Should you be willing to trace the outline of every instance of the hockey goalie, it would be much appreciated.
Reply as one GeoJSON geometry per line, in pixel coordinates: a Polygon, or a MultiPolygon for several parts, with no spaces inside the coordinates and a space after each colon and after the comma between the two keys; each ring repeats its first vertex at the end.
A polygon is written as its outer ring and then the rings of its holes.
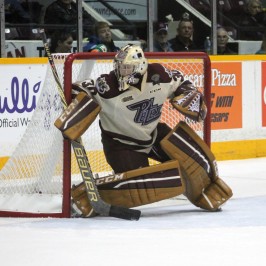
{"type": "MultiPolygon", "coordinates": [[[[101,198],[108,203],[125,207],[135,207],[174,197],[181,194],[185,195],[192,204],[205,210],[216,211],[232,196],[232,189],[219,177],[215,157],[203,140],[184,122],[180,122],[172,129],[160,121],[164,102],[169,99],[173,107],[190,119],[197,121],[205,119],[207,110],[203,96],[199,91],[190,81],[186,80],[179,70],[170,70],[157,63],[148,63],[140,46],[128,44],[122,48],[114,57],[114,69],[109,73],[103,74],[95,80],[90,79],[74,83],[72,89],[73,101],[60,117],[55,121],[55,126],[61,130],[64,136],[72,140],[79,138],[99,114],[102,142],[105,156],[115,175],[100,178],[96,180],[101,198]],[[149,157],[161,163],[151,166],[149,164],[149,157]]],[[[74,204],[84,217],[91,217],[95,215],[87,197],[84,184],[83,183],[73,187],[71,193],[74,204]]]]}

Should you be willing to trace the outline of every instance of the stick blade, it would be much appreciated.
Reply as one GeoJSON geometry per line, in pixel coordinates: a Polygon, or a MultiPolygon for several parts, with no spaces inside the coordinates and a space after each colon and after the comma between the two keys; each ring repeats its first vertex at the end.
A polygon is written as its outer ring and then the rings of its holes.
{"type": "Polygon", "coordinates": [[[135,221],[139,220],[141,213],[141,211],[132,209],[130,209],[118,206],[111,206],[109,214],[109,216],[122,219],[129,220],[135,220],[135,221]]]}

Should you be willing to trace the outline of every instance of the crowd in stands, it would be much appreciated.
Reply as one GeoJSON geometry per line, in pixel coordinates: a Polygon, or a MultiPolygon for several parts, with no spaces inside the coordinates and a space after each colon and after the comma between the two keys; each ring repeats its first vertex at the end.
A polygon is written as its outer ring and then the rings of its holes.
{"type": "Polygon", "coordinates": [[[228,33],[226,29],[222,27],[219,27],[217,30],[217,54],[220,55],[229,55],[236,54],[236,52],[232,50],[228,47],[228,43],[229,37],[228,33]]]}
{"type": "Polygon", "coordinates": [[[174,51],[182,51],[186,52],[191,51],[199,51],[201,48],[196,45],[193,40],[193,35],[194,29],[193,22],[190,17],[189,13],[184,13],[181,18],[178,25],[177,30],[177,34],[175,38],[170,40],[171,45],[174,51]]]}
{"type": "MultiPolygon", "coordinates": [[[[44,18],[44,22],[47,26],[47,35],[50,36],[56,30],[60,30],[67,28],[72,34],[73,38],[77,38],[77,18],[78,14],[77,9],[77,4],[71,0],[56,0],[46,7],[44,18]]],[[[87,38],[92,35],[92,25],[96,22],[91,15],[82,8],[83,35],[84,38],[87,38]]]]}
{"type": "Polygon", "coordinates": [[[110,26],[107,22],[101,21],[94,23],[93,31],[93,35],[88,38],[87,37],[88,42],[83,49],[85,53],[86,52],[89,52],[96,49],[98,45],[102,44],[106,47],[106,52],[115,52],[119,50],[119,48],[115,45],[113,40],[110,26]]]}
{"type": "Polygon", "coordinates": [[[72,52],[73,44],[73,36],[71,32],[63,30],[59,31],[58,29],[58,31],[54,31],[51,37],[50,50],[51,53],[70,53],[72,52]]]}
{"type": "Polygon", "coordinates": [[[249,0],[244,7],[244,11],[241,15],[240,26],[241,26],[247,29],[248,30],[241,31],[240,38],[242,40],[262,40],[263,34],[264,29],[266,25],[266,14],[264,10],[263,9],[262,2],[259,0],[249,0]],[[255,31],[254,29],[255,26],[255,31]]]}
{"type": "Polygon", "coordinates": [[[5,22],[7,26],[6,31],[6,35],[7,39],[17,39],[21,36],[29,35],[29,32],[25,32],[25,29],[22,27],[8,27],[9,24],[16,23],[29,23],[31,18],[30,15],[17,0],[5,0],[5,10],[4,8],[5,14],[5,22]]]}
{"type": "MultiPolygon", "coordinates": [[[[47,35],[51,42],[51,52],[68,52],[73,51],[73,41],[77,39],[77,3],[71,0],[56,0],[45,7],[42,18],[32,18],[32,12],[29,12],[29,8],[19,0],[4,0],[5,7],[6,39],[42,39],[37,35],[33,35],[29,28],[11,26],[17,23],[22,24],[36,22],[43,23],[47,35]]],[[[176,36],[173,38],[169,38],[168,29],[168,21],[157,22],[154,27],[153,52],[205,51],[203,43],[201,44],[195,42],[194,31],[194,23],[189,13],[185,11],[178,20],[178,24],[176,30],[176,36]]],[[[265,53],[266,45],[264,29],[266,25],[266,12],[262,4],[261,0],[244,0],[245,4],[241,10],[242,13],[238,15],[241,30],[238,35],[240,40],[251,40],[262,41],[261,49],[256,53],[260,54],[265,53]]],[[[83,39],[86,43],[82,50],[86,52],[99,51],[115,52],[119,50],[113,39],[110,24],[104,21],[97,21],[82,7],[83,31],[83,39]]],[[[230,54],[237,54],[237,52],[230,48],[228,44],[230,39],[229,32],[226,25],[220,25],[217,29],[217,54],[223,55],[230,54]]],[[[145,43],[144,39],[141,43],[145,43]]],[[[148,51],[147,47],[144,51],[148,51]]]]}
{"type": "MultiPolygon", "coordinates": [[[[158,23],[156,30],[154,33],[153,50],[155,52],[173,52],[173,48],[172,48],[170,43],[168,40],[168,26],[167,24],[162,22],[163,23],[158,23]]],[[[148,51],[147,47],[145,51],[148,51]]]]}

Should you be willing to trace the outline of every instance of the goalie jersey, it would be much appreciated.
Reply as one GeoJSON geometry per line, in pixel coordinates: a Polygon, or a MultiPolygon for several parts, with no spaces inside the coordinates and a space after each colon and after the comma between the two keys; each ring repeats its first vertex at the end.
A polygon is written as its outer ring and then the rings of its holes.
{"type": "Polygon", "coordinates": [[[136,75],[131,77],[129,81],[130,88],[123,91],[119,90],[119,83],[113,70],[108,74],[102,74],[96,81],[95,87],[92,80],[87,80],[82,83],[83,88],[94,98],[101,107],[100,118],[100,126],[103,133],[111,138],[127,145],[131,145],[133,149],[143,152],[149,153],[157,135],[157,126],[161,118],[163,104],[167,100],[191,91],[198,91],[189,80],[185,80],[181,72],[174,70],[172,72],[159,63],[148,64],[148,69],[144,75],[136,75]]]}

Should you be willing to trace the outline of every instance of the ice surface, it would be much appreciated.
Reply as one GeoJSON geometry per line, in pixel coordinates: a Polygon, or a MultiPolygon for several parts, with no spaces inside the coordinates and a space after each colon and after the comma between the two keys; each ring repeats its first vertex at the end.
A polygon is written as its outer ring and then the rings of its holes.
{"type": "Polygon", "coordinates": [[[258,158],[254,159],[240,160],[218,162],[220,176],[232,187],[234,194],[233,198],[223,207],[223,211],[211,213],[198,209],[185,200],[168,200],[138,208],[143,212],[139,221],[129,221],[106,217],[97,217],[90,219],[75,218],[71,219],[9,218],[0,218],[0,263],[4,266],[59,265],[96,266],[106,265],[141,266],[173,266],[177,265],[196,266],[218,266],[223,265],[246,266],[262,266],[266,264],[266,158],[258,158]]]}

